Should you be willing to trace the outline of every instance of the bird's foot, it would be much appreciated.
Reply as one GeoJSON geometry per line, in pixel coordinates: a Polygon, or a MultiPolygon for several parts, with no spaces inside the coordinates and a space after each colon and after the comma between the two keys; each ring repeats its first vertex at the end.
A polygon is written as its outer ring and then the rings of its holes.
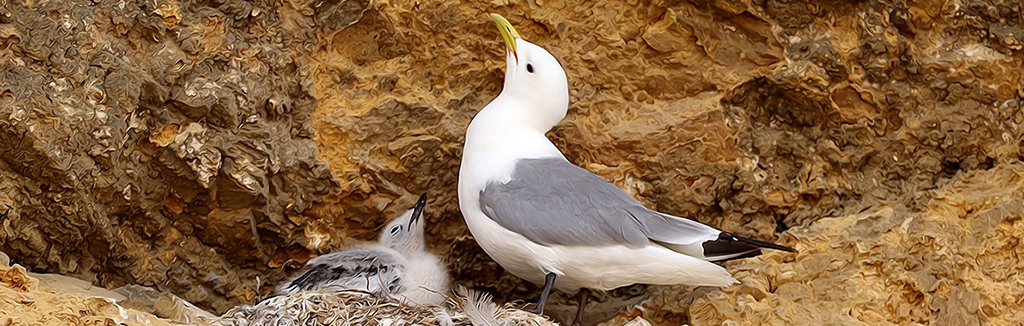
{"type": "Polygon", "coordinates": [[[526,303],[522,306],[521,310],[524,311],[539,315],[543,315],[544,313],[545,306],[542,302],[539,302],[535,303],[526,303]]]}
{"type": "Polygon", "coordinates": [[[545,283],[540,297],[536,306],[532,309],[528,309],[524,308],[523,310],[529,312],[540,315],[543,315],[546,302],[548,297],[550,293],[556,277],[556,273],[548,273],[545,277],[545,283]]]}
{"type": "Polygon", "coordinates": [[[578,293],[578,308],[574,319],[571,326],[579,326],[583,318],[584,310],[588,299],[590,295],[590,290],[585,288],[581,288],[578,293]]]}

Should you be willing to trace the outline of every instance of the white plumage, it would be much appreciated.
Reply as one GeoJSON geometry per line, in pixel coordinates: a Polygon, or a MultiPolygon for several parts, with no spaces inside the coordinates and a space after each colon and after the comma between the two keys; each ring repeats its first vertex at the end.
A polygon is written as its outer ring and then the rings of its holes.
{"type": "Polygon", "coordinates": [[[377,244],[356,247],[315,257],[307,262],[301,271],[277,287],[277,294],[284,295],[305,291],[325,292],[344,290],[359,290],[390,297],[413,304],[430,305],[440,305],[446,300],[449,289],[449,278],[446,268],[437,256],[425,250],[422,214],[426,203],[426,193],[420,197],[415,207],[388,223],[383,230],[377,244]]]}
{"type": "Polygon", "coordinates": [[[540,310],[551,286],[564,291],[580,291],[581,302],[589,295],[586,289],[607,290],[637,283],[725,286],[738,282],[725,269],[711,262],[758,254],[761,247],[785,250],[791,249],[769,243],[735,236],[693,221],[647,209],[612,184],[568,161],[545,134],[566,116],[569,99],[567,78],[562,66],[548,51],[522,39],[508,21],[496,14],[492,15],[507,45],[506,68],[503,91],[476,115],[467,129],[459,178],[459,205],[468,226],[478,243],[490,257],[516,276],[546,286],[539,305],[540,310]]]}

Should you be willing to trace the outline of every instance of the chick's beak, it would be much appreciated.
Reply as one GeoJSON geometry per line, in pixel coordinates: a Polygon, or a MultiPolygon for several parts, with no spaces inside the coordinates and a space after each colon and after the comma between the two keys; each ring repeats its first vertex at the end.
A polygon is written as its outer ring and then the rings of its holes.
{"type": "Polygon", "coordinates": [[[503,38],[508,52],[512,53],[518,63],[518,56],[516,50],[516,40],[521,38],[516,30],[507,19],[498,14],[492,13],[491,16],[503,38]]]}
{"type": "Polygon", "coordinates": [[[413,224],[417,222],[420,218],[423,213],[426,203],[428,197],[426,193],[423,193],[419,198],[417,202],[414,207],[413,212],[409,224],[409,228],[411,228],[413,224]]]}

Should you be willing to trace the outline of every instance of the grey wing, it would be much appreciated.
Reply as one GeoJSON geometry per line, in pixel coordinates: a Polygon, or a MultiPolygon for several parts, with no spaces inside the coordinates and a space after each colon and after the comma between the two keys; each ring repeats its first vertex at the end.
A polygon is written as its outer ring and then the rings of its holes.
{"type": "Polygon", "coordinates": [[[305,291],[324,292],[351,289],[369,292],[379,295],[388,295],[402,292],[402,279],[405,273],[404,267],[395,256],[394,251],[377,247],[362,247],[326,254],[311,259],[298,274],[281,284],[277,289],[277,294],[284,295],[305,291]]]}
{"type": "Polygon", "coordinates": [[[522,159],[517,162],[510,181],[503,183],[492,182],[480,193],[480,204],[484,213],[499,224],[535,242],[546,245],[585,246],[622,245],[637,247],[646,245],[652,241],[672,245],[674,250],[695,255],[702,242],[716,239],[721,231],[691,220],[660,213],[646,208],[613,184],[588,171],[560,158],[522,159]],[[687,248],[693,246],[693,254],[687,248]]]}

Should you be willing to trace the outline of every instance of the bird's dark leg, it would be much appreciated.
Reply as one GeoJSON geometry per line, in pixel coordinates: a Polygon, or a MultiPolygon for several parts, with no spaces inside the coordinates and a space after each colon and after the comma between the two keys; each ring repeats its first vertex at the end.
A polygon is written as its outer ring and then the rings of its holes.
{"type": "Polygon", "coordinates": [[[546,301],[551,291],[551,289],[556,277],[556,274],[552,272],[547,274],[545,278],[545,284],[542,291],[541,295],[536,307],[533,309],[524,309],[527,311],[537,314],[543,314],[546,301]]]}
{"type": "Polygon", "coordinates": [[[590,294],[589,290],[585,288],[581,288],[578,293],[578,307],[575,318],[571,326],[580,326],[583,316],[585,306],[590,294]]]}

